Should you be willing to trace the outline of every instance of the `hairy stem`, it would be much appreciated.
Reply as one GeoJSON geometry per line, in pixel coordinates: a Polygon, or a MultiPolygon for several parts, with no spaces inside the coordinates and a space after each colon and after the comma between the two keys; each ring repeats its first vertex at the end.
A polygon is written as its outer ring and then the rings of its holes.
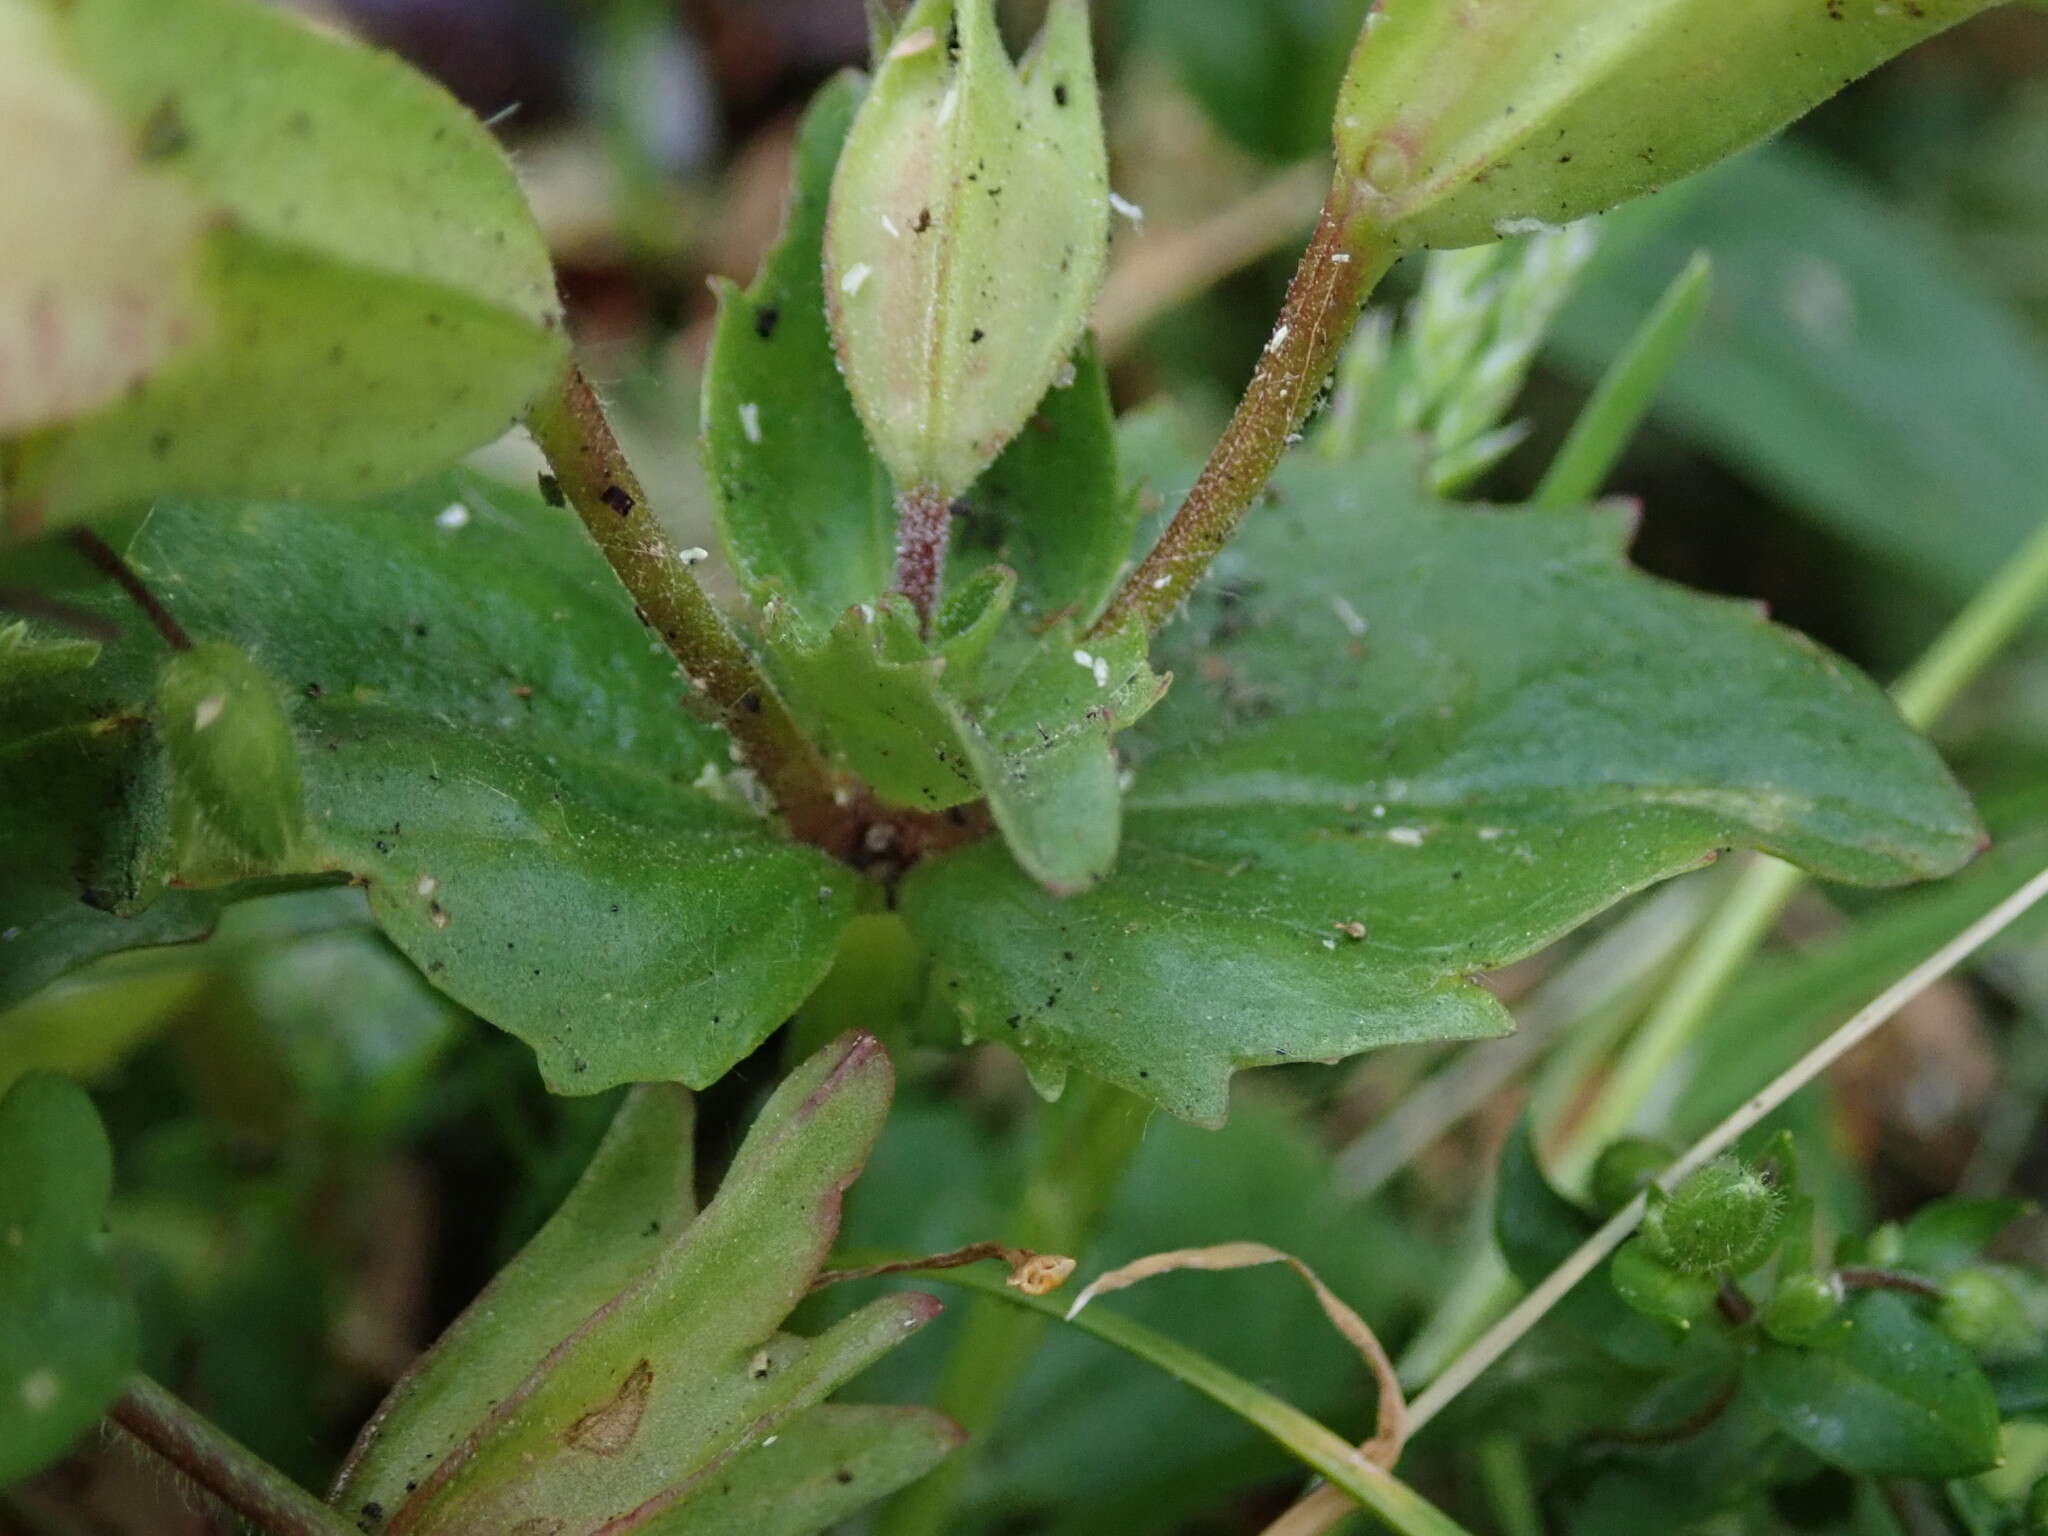
{"type": "Polygon", "coordinates": [[[351,1536],[353,1528],[338,1513],[214,1426],[188,1405],[145,1376],[136,1375],[110,1411],[110,1417],[137,1440],[233,1510],[272,1536],[351,1536]]]}
{"type": "MultiPolygon", "coordinates": [[[[1149,1110],[1141,1101],[1096,1079],[1079,1079],[1061,1101],[1047,1107],[1035,1164],[1005,1229],[1005,1240],[1039,1252],[1076,1255],[1086,1246],[1140,1141],[1149,1110]]],[[[982,1300],[969,1309],[962,1332],[946,1358],[933,1406],[958,1422],[975,1438],[895,1500],[879,1525],[883,1536],[942,1536],[954,1528],[954,1506],[985,1440],[1032,1360],[1047,1324],[1045,1315],[982,1300]]]]}
{"type": "Polygon", "coordinates": [[[715,720],[729,732],[747,766],[757,774],[796,837],[837,854],[848,853],[857,831],[854,817],[835,800],[829,768],[674,548],[625,457],[598,398],[580,369],[570,366],[558,387],[532,411],[528,426],[550,464],[562,492],[636,604],[637,616],[663,639],[715,720]]]}
{"type": "Polygon", "coordinates": [[[951,526],[951,503],[944,493],[932,486],[917,486],[900,494],[897,501],[898,521],[894,589],[908,597],[919,616],[921,628],[928,633],[941,588],[951,526]]]}
{"type": "Polygon", "coordinates": [[[1154,548],[1116,593],[1094,630],[1099,635],[1138,625],[1153,631],[1185,600],[1218,552],[1228,543],[1312,409],[1365,300],[1398,254],[1351,211],[1350,182],[1341,177],[1328,197],[1313,236],[1293,278],[1278,321],[1247,390],[1197,482],[1154,548]]]}
{"type": "Polygon", "coordinates": [[[71,529],[67,536],[74,549],[103,575],[120,587],[134,605],[146,618],[171,650],[182,653],[192,649],[192,642],[182,627],[122,556],[89,528],[80,527],[71,529]]]}

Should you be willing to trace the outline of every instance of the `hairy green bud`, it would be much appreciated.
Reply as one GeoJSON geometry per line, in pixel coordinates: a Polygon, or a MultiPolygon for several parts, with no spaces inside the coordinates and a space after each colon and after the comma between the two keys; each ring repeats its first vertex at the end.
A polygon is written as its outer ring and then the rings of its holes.
{"type": "Polygon", "coordinates": [[[901,489],[954,499],[968,488],[1030,417],[1078,344],[1105,267],[1110,209],[1106,153],[1084,0],[1054,0],[1043,31],[1022,62],[1013,66],[998,33],[992,0],[920,0],[901,21],[847,139],[834,178],[824,244],[826,295],[841,369],[872,444],[901,489]]]}
{"type": "Polygon", "coordinates": [[[1402,248],[1471,246],[1542,224],[1565,224],[1668,184],[1769,135],[1886,60],[1933,34],[1990,6],[1988,0],[1628,0],[1381,0],[1366,25],[1341,92],[1334,126],[1340,167],[1352,184],[1352,211],[1402,248]]]}
{"type": "Polygon", "coordinates": [[[1723,1157],[1696,1172],[1665,1200],[1653,1200],[1642,1227],[1643,1240],[1666,1262],[1682,1272],[1694,1275],[1742,1274],[1766,1261],[1779,1239],[1783,1198],[1755,1171],[1733,1157],[1723,1157]]]}
{"type": "Polygon", "coordinates": [[[167,749],[172,781],[171,816],[180,877],[192,884],[211,884],[274,871],[291,858],[302,835],[304,820],[298,751],[277,683],[240,649],[220,642],[204,642],[172,657],[159,676],[155,700],[158,725],[167,749]]]}

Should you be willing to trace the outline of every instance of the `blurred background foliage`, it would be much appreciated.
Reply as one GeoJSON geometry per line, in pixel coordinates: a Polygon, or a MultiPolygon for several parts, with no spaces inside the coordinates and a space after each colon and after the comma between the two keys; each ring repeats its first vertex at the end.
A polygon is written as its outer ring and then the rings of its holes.
{"type": "MultiPolygon", "coordinates": [[[[1506,501],[1531,489],[1596,374],[1695,250],[1715,259],[1712,307],[1613,486],[1644,501],[1638,560],[1683,582],[1752,598],[1888,678],[2048,513],[2048,10],[2009,6],[1936,41],[1847,93],[1781,143],[1601,222],[1601,248],[1522,402],[1530,435],[1477,489],[1506,501]]],[[[524,1050],[437,997],[375,932],[355,891],[282,895],[236,908],[211,943],[106,961],[0,1014],[0,1082],[52,1065],[91,1084],[117,1146],[116,1251],[145,1309],[145,1366],[280,1466],[320,1486],[384,1388],[553,1207],[601,1134],[614,1100],[547,1097],[524,1050]]],[[[707,275],[748,276],[778,226],[794,119],[813,88],[866,53],[861,0],[308,0],[322,18],[403,53],[458,92],[512,147],[558,259],[575,324],[659,502],[688,543],[715,545],[695,460],[695,391],[713,311],[707,275]]],[[[1144,216],[1119,222],[1100,323],[1122,407],[1167,406],[1160,431],[1212,428],[1249,372],[1322,189],[1329,105],[1366,0],[1095,0],[1117,188],[1144,216]]],[[[1258,1073],[1223,1133],[1155,1123],[1094,1260],[1242,1237],[1299,1252],[1397,1345],[1411,1338],[1472,1245],[1494,1152],[1525,1101],[1526,1075],[1436,1131],[1399,1172],[1364,1137],[1452,1053],[1404,1049],[1349,1066],[1258,1073]]],[[[1810,1179],[1850,1230],[1952,1192],[2037,1196],[2048,1186],[2048,944],[2036,922],[1920,1002],[1793,1113],[1810,1179]]],[[[1917,955],[2042,865],[2048,847],[2048,630],[2015,648],[1940,733],[1999,838],[1991,856],[1949,886],[1890,895],[1813,890],[1710,1026],[1658,1121],[1675,1136],[1698,1132],[1917,955]]],[[[964,1531],[1253,1532],[1296,1494],[1300,1479],[1242,1423],[1085,1337],[1055,1335],[971,1487],[964,1531]]],[[[939,1024],[904,1058],[897,1116],[850,1209],[847,1240],[919,1252],[995,1236],[1032,1127],[1029,1087],[1001,1053],[946,1050],[939,1024]]],[[[1270,1274],[1169,1279],[1117,1303],[1354,1434],[1369,1428],[1370,1391],[1303,1295],[1270,1274]]],[[[218,1527],[107,1443],[0,1499],[0,1531],[201,1533],[218,1527]]],[[[1418,1443],[1403,1472],[1484,1529],[1485,1414],[1513,1391],[1476,1397],[1457,1436],[1418,1443]]],[[[707,1182],[786,1057],[775,1043],[704,1098],[707,1182]]],[[[1724,1530],[1864,1530],[1854,1494],[1820,1476],[1724,1530]]],[[[917,1006],[914,966],[838,982],[795,1035],[917,1006]]],[[[1558,1117],[1641,987],[1596,1009],[1533,1080],[1558,1117]]],[[[889,1358],[861,1391],[901,1399],[926,1393],[942,1346],[932,1337],[889,1358]]],[[[1493,982],[1510,1001],[1542,997],[1572,953],[1542,955],[1493,982]]],[[[2009,1257],[2048,1261],[2048,1224],[2029,1220],[2005,1240],[2009,1257]]],[[[513,477],[533,466],[509,443],[485,457],[513,477]]],[[[1640,903],[1569,949],[1644,918],[1640,903]]],[[[1021,38],[1039,6],[1008,6],[1021,38]]]]}

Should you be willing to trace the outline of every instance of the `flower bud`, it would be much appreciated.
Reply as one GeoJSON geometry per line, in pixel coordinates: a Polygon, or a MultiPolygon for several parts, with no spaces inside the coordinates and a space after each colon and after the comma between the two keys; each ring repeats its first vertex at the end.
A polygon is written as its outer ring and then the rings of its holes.
{"type": "Polygon", "coordinates": [[[1863,74],[1931,34],[1989,7],[1991,0],[1580,0],[1380,0],[1361,37],[1338,101],[1336,131],[1339,165],[1353,182],[1353,212],[1402,248],[1470,246],[1541,224],[1564,224],[1668,184],[1776,131],[1863,74]]]}
{"type": "Polygon", "coordinates": [[[171,817],[180,877],[190,884],[209,884],[278,871],[293,857],[304,826],[298,751],[277,684],[238,647],[218,642],[203,642],[172,657],[159,676],[155,700],[158,725],[167,748],[172,778],[171,817]]]}
{"type": "Polygon", "coordinates": [[[1974,1266],[1960,1270],[1948,1278],[1934,1319],[1944,1332],[1982,1359],[2004,1361],[2025,1357],[2038,1349],[2042,1338],[2008,1277],[1993,1266],[1974,1266]]]}
{"type": "Polygon", "coordinates": [[[1732,1156],[1716,1160],[1692,1175],[1666,1200],[1653,1200],[1642,1227],[1642,1239],[1660,1258],[1683,1273],[1702,1276],[1745,1273],[1764,1263],[1777,1243],[1782,1213],[1780,1195],[1757,1173],[1732,1156]]]}
{"type": "Polygon", "coordinates": [[[1109,208],[1106,157],[1084,0],[1055,0],[1042,33],[1020,65],[1013,66],[998,34],[992,0],[921,0],[905,17],[852,126],[835,174],[824,244],[826,294],[840,366],[872,444],[900,486],[954,499],[966,490],[1031,415],[1080,338],[1106,259],[1109,208]]]}
{"type": "Polygon", "coordinates": [[[1843,1330],[1841,1285],[1837,1279],[1808,1272],[1787,1276],[1780,1281],[1762,1313],[1761,1322],[1766,1334],[1778,1342],[1797,1347],[1812,1347],[1833,1341],[1843,1330]]]}

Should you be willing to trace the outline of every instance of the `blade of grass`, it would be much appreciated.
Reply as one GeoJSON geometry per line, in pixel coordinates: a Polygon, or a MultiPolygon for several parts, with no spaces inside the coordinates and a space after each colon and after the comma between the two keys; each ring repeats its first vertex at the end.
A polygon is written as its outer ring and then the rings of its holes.
{"type": "MultiPolygon", "coordinates": [[[[1069,1320],[1059,1299],[1029,1297],[1008,1288],[1000,1276],[963,1269],[911,1273],[911,1278],[958,1286],[1081,1330],[1150,1364],[1244,1419],[1345,1494],[1348,1505],[1361,1506],[1399,1536],[1470,1536],[1460,1525],[1397,1478],[1368,1462],[1351,1444],[1317,1420],[1196,1351],[1104,1307],[1095,1305],[1069,1320]]],[[[834,1255],[835,1266],[892,1262],[898,1255],[861,1253],[834,1255]]]]}
{"type": "Polygon", "coordinates": [[[1533,505],[1569,505],[1597,495],[1648,411],[1663,382],[1693,334],[1712,294],[1711,262],[1704,253],[1695,255],[1672,283],[1602,377],[1530,500],[1533,505]]]}

